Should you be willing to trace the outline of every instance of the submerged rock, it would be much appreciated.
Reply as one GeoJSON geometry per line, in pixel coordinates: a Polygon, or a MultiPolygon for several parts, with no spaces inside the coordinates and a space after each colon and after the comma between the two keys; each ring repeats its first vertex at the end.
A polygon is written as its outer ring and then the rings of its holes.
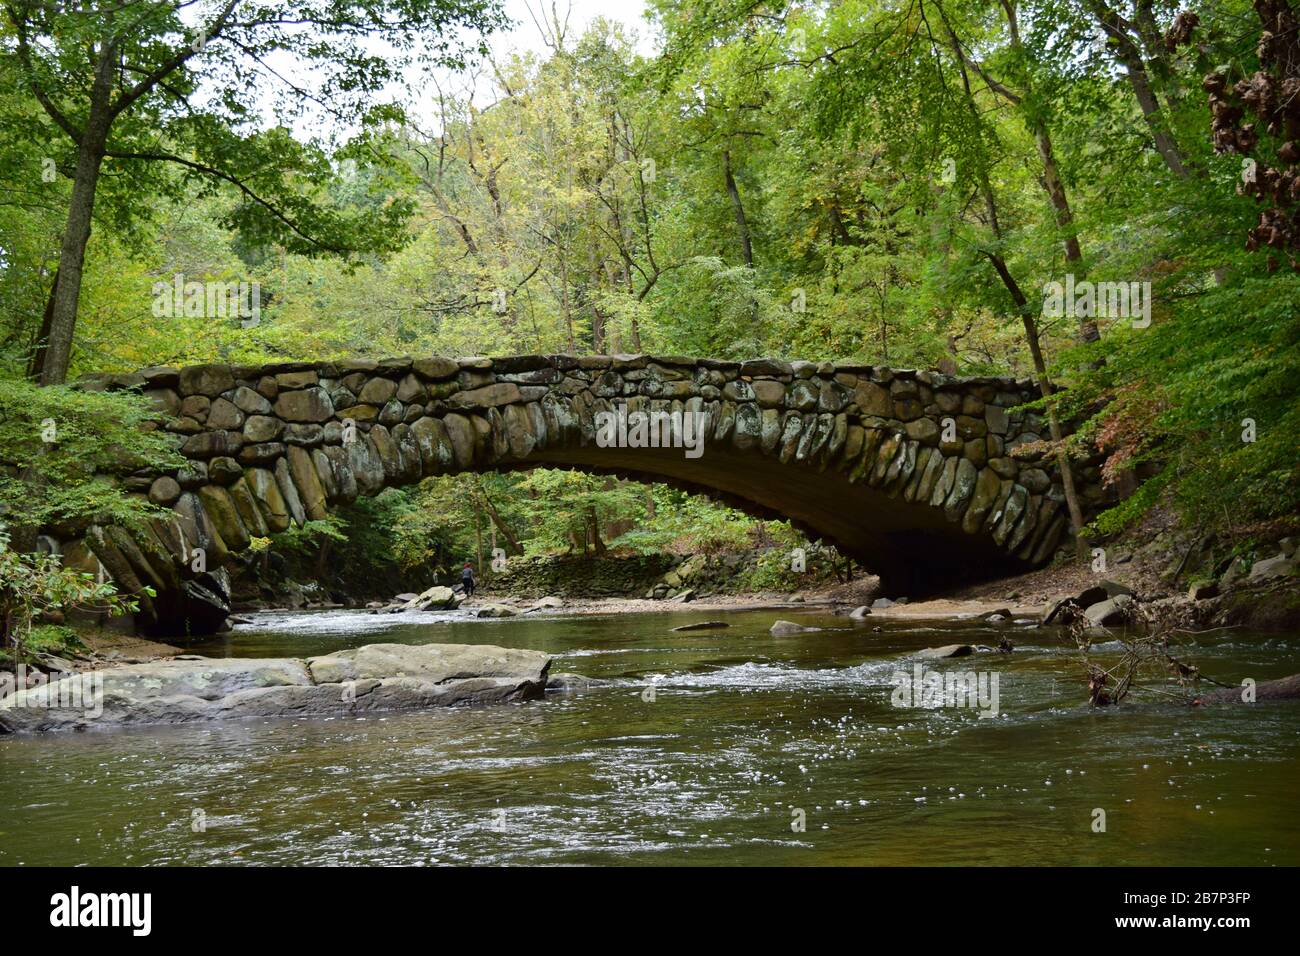
{"type": "Polygon", "coordinates": [[[967,656],[975,652],[975,647],[968,644],[954,644],[933,648],[928,648],[919,652],[918,656],[923,659],[940,659],[967,656]]]}
{"type": "Polygon", "coordinates": [[[717,629],[730,627],[729,622],[719,621],[703,621],[678,626],[671,629],[672,631],[677,632],[717,629]]]}
{"type": "Polygon", "coordinates": [[[822,630],[821,628],[800,625],[796,623],[784,620],[779,620],[774,623],[770,629],[770,633],[775,636],[784,636],[801,633],[814,632],[822,630]]]}
{"type": "Polygon", "coordinates": [[[546,691],[564,692],[583,691],[595,685],[594,679],[579,674],[567,672],[561,672],[550,676],[546,684],[546,691]]]}
{"type": "Polygon", "coordinates": [[[552,658],[543,652],[486,645],[429,644],[425,645],[376,644],[306,659],[281,658],[257,659],[186,657],[70,675],[41,687],[20,691],[0,700],[0,731],[25,732],[92,729],[127,724],[172,724],[225,719],[344,716],[452,705],[525,700],[542,696],[552,658]]]}

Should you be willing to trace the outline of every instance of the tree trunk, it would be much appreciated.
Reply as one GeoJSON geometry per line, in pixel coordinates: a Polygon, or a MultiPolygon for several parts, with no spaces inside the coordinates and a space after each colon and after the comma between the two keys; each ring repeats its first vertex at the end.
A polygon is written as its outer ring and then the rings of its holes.
{"type": "Polygon", "coordinates": [[[1078,556],[1082,561],[1088,557],[1088,543],[1082,538],[1083,517],[1066,450],[1063,442],[1064,436],[1055,410],[1050,403],[1052,389],[1041,347],[1037,325],[1031,313],[1028,301],[1000,255],[996,253],[987,254],[1020,312],[1027,342],[1031,355],[1041,396],[1048,400],[1047,409],[1050,433],[1053,441],[1057,446],[1057,458],[1073,536],[1078,556]]]}
{"type": "Polygon", "coordinates": [[[725,149],[723,153],[724,162],[725,184],[733,206],[743,256],[746,266],[753,268],[753,255],[750,231],[742,200],[733,174],[730,151],[725,149]]]}
{"type": "Polygon", "coordinates": [[[1140,49],[1134,41],[1125,31],[1116,12],[1102,0],[1090,0],[1088,5],[1097,21],[1114,41],[1118,59],[1125,67],[1128,80],[1147,124],[1151,131],[1156,149],[1172,172],[1179,178],[1188,178],[1188,173],[1180,149],[1167,126],[1159,102],[1152,87],[1150,75],[1140,49]]]}
{"type": "Polygon", "coordinates": [[[595,506],[588,506],[587,513],[587,517],[588,531],[593,551],[596,556],[600,556],[604,554],[606,550],[605,545],[601,538],[599,521],[595,506]]]}
{"type": "Polygon", "coordinates": [[[110,104],[114,73],[114,48],[110,45],[100,51],[91,92],[89,114],[80,141],[67,222],[62,242],[45,353],[42,358],[40,385],[64,384],[68,373],[83,273],[86,248],[90,235],[97,184],[102,166],[111,119],[110,104]]]}
{"type": "Polygon", "coordinates": [[[515,554],[523,554],[523,547],[517,536],[501,516],[483,489],[478,487],[478,494],[495,528],[500,530],[515,554]]]}
{"type": "MultiPolygon", "coordinates": [[[[1035,370],[1041,395],[1049,401],[1047,409],[1051,435],[1058,448],[1058,462],[1062,476],[1062,484],[1077,554],[1081,560],[1087,557],[1087,544],[1082,537],[1082,513],[1063,441],[1063,433],[1054,409],[1050,403],[1052,388],[1048,376],[1037,327],[1027,298],[1000,254],[994,250],[984,252],[1011,296],[1021,317],[1027,343],[1035,370]]],[[[995,196],[985,170],[981,169],[978,179],[991,229],[996,240],[1001,241],[1002,236],[995,196]]],[[[957,53],[967,104],[977,125],[981,119],[973,97],[965,62],[956,39],[950,32],[950,39],[957,53]]]]}
{"type": "Polygon", "coordinates": [[[36,336],[28,367],[28,379],[39,384],[44,366],[48,347],[48,342],[53,319],[54,297],[59,279],[59,271],[56,267],[43,315],[41,326],[36,336]]]}

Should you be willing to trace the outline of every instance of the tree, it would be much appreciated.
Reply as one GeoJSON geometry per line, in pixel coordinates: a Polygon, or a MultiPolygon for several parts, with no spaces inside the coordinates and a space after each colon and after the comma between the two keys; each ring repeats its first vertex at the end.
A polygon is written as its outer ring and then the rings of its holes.
{"type": "Polygon", "coordinates": [[[243,197],[227,222],[257,241],[276,240],[299,252],[348,254],[367,249],[393,249],[411,205],[397,201],[376,212],[348,216],[323,203],[315,185],[329,172],[325,150],[294,138],[283,124],[314,108],[341,125],[369,127],[400,113],[376,100],[414,58],[457,66],[463,62],[456,29],[490,30],[502,21],[497,0],[271,0],[94,0],[71,8],[46,0],[14,0],[4,6],[6,72],[15,72],[47,118],[43,168],[55,167],[72,182],[39,370],[41,384],[63,383],[69,368],[86,252],[99,191],[106,172],[138,191],[159,183],[156,166],[173,166],[203,191],[225,184],[243,197]],[[279,124],[259,127],[260,107],[272,96],[279,124]]]}
{"type": "MultiPolygon", "coordinates": [[[[8,538],[0,532],[0,651],[12,648],[16,675],[20,664],[24,663],[25,644],[37,615],[43,612],[93,608],[116,616],[139,609],[139,598],[119,595],[114,584],[89,573],[62,566],[57,555],[19,553],[8,548],[8,538]]],[[[154,593],[150,587],[143,592],[152,598],[154,593]]]]}

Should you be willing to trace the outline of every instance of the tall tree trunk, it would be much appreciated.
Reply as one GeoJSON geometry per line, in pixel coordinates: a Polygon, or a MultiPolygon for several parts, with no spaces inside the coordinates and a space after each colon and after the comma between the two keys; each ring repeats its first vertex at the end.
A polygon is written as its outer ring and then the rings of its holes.
{"type": "Polygon", "coordinates": [[[725,181],[725,185],[733,206],[743,258],[748,267],[753,268],[753,254],[750,230],[742,200],[733,174],[730,150],[723,150],[725,181]]]}
{"type": "Polygon", "coordinates": [[[517,536],[501,516],[480,484],[477,489],[479,497],[487,512],[495,528],[500,530],[515,554],[523,554],[523,548],[517,536]]]}
{"type": "Polygon", "coordinates": [[[476,498],[473,509],[473,513],[476,543],[476,550],[477,562],[474,570],[478,575],[483,575],[484,571],[481,512],[476,498]]]}
{"type": "Polygon", "coordinates": [[[1027,344],[1031,354],[1040,393],[1046,400],[1050,435],[1057,448],[1057,458],[1077,555],[1082,561],[1088,557],[1088,545],[1082,536],[1083,518],[1058,416],[1051,402],[1052,388],[1041,346],[1039,333],[1031,305],[999,253],[988,251],[987,255],[1016,305],[1021,317],[1027,344]]]}
{"type": "MultiPolygon", "coordinates": [[[[1081,263],[1082,257],[1080,245],[1074,229],[1073,216],[1067,193],[1056,162],[1049,127],[1034,93],[1027,70],[1022,76],[1023,88],[1019,95],[1002,84],[994,84],[990,87],[1018,108],[1035,142],[1043,169],[1041,183],[1054,210],[1057,226],[1061,230],[1066,262],[1072,264],[1081,263]]],[[[1011,47],[1027,59],[1029,54],[1024,51],[1019,32],[1018,16],[1014,0],[1000,0],[1007,24],[1011,47]]],[[[1085,343],[1099,339],[1098,327],[1091,317],[1080,317],[1079,339],[1085,343]]],[[[965,76],[964,55],[958,47],[958,56],[965,76]]]]}
{"type": "MultiPolygon", "coordinates": [[[[1107,34],[1114,40],[1118,58],[1125,68],[1128,80],[1152,135],[1156,149],[1168,167],[1177,177],[1186,179],[1189,175],[1181,151],[1168,126],[1151,83],[1151,78],[1140,49],[1124,28],[1117,13],[1102,0],[1088,0],[1088,7],[1107,34]]],[[[1138,3],[1140,19],[1142,4],[1138,3]]],[[[1158,72],[1162,65],[1156,64],[1158,72]]]]}
{"type": "Polygon", "coordinates": [[[589,505],[587,511],[587,520],[589,537],[591,542],[593,552],[597,556],[603,555],[607,549],[601,537],[599,519],[594,505],[589,505]]]}
{"type": "Polygon", "coordinates": [[[81,134],[66,227],[62,242],[48,337],[39,380],[42,385],[63,384],[66,380],[69,366],[83,274],[85,254],[90,234],[97,184],[103,162],[109,129],[112,121],[110,103],[114,74],[114,47],[110,44],[101,49],[97,60],[86,125],[81,134]]]}
{"type": "MultiPolygon", "coordinates": [[[[998,251],[985,251],[986,255],[1012,299],[1021,317],[1027,346],[1030,352],[1041,395],[1046,399],[1050,433],[1057,446],[1057,456],[1076,553],[1081,560],[1087,557],[1087,545],[1082,536],[1083,519],[1058,417],[1050,401],[1052,391],[1038,330],[1029,301],[998,251]]],[[[1001,243],[1002,235],[995,195],[985,170],[981,169],[977,178],[994,239],[1001,243]]],[[[977,126],[981,121],[973,96],[965,61],[955,36],[949,31],[950,39],[956,51],[968,107],[977,126]]]]}

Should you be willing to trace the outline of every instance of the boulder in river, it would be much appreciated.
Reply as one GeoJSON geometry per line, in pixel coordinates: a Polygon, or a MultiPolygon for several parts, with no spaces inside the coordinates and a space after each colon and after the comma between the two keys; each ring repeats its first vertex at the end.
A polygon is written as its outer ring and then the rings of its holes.
{"type": "Polygon", "coordinates": [[[594,685],[595,681],[591,678],[574,673],[566,672],[562,672],[550,675],[545,690],[563,692],[585,691],[594,685]]]}
{"type": "Polygon", "coordinates": [[[474,609],[475,616],[479,618],[497,618],[512,617],[518,614],[518,610],[510,606],[498,603],[494,603],[481,606],[474,609]]]}
{"type": "Polygon", "coordinates": [[[1042,624],[1059,624],[1068,623],[1069,618],[1076,613],[1083,612],[1095,605],[1121,596],[1134,597],[1134,592],[1128,586],[1109,580],[1105,580],[1096,585],[1091,586],[1076,594],[1063,596],[1048,603],[1043,612],[1042,624]]]}
{"type": "Polygon", "coordinates": [[[774,623],[770,629],[770,633],[775,636],[786,636],[800,633],[804,633],[820,631],[821,628],[800,625],[796,623],[784,620],[779,620],[774,623]]]}
{"type": "Polygon", "coordinates": [[[1119,625],[1128,623],[1133,597],[1127,594],[1119,594],[1114,597],[1096,603],[1088,607],[1084,612],[1084,616],[1088,624],[1093,627],[1119,625]]]}
{"type": "Polygon", "coordinates": [[[398,610],[423,610],[431,608],[444,609],[454,609],[464,600],[463,596],[444,586],[433,586],[414,598],[398,606],[398,610]]]}
{"type": "Polygon", "coordinates": [[[871,614],[871,606],[863,605],[855,608],[850,612],[849,617],[855,620],[860,620],[865,618],[871,614]]]}
{"type": "Polygon", "coordinates": [[[0,700],[0,732],[31,732],[96,729],[128,724],[174,724],[227,719],[348,716],[453,705],[528,700],[543,695],[552,658],[543,652],[486,645],[429,644],[425,645],[376,644],[306,659],[284,658],[255,659],[194,657],[156,661],[70,675],[36,688],[20,691],[0,700]]]}

